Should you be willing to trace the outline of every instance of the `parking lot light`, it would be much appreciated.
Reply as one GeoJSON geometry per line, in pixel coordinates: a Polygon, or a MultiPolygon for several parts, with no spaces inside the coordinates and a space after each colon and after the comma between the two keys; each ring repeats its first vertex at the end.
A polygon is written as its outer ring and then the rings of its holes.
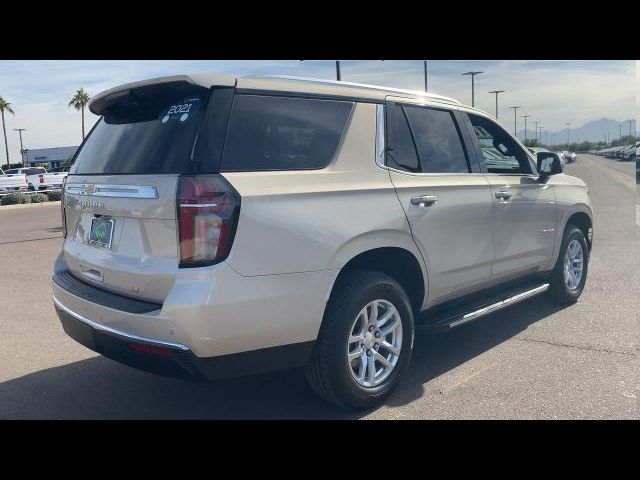
{"type": "Polygon", "coordinates": [[[498,97],[499,93],[501,93],[506,92],[503,90],[494,90],[496,91],[491,91],[487,93],[494,94],[495,94],[495,116],[497,120],[498,118],[498,97]]]}
{"type": "Polygon", "coordinates": [[[479,71],[470,71],[468,72],[463,73],[460,75],[469,75],[471,76],[472,84],[472,107],[476,106],[475,105],[474,85],[474,78],[476,75],[484,73],[485,72],[479,71]]]}
{"type": "Polygon", "coordinates": [[[517,139],[517,109],[522,107],[520,106],[510,106],[509,108],[515,109],[514,110],[514,135],[517,139]]]}
{"type": "Polygon", "coordinates": [[[525,143],[527,140],[527,118],[531,117],[529,116],[531,115],[523,115],[522,117],[524,118],[525,126],[525,143]]]}

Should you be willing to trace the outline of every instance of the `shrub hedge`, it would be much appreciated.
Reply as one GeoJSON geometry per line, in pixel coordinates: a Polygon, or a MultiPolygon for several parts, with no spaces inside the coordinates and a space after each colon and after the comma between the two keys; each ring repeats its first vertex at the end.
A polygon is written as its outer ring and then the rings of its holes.
{"type": "Polygon", "coordinates": [[[0,203],[2,205],[25,204],[30,202],[29,196],[23,193],[17,192],[11,193],[6,195],[1,198],[0,203]]]}

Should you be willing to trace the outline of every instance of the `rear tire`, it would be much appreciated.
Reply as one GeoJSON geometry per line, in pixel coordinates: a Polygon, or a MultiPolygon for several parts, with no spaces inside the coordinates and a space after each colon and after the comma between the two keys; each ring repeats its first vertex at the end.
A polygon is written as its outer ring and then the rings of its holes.
{"type": "Polygon", "coordinates": [[[315,346],[305,373],[308,381],[313,390],[326,400],[341,407],[355,409],[366,409],[378,406],[391,394],[409,363],[413,348],[414,334],[413,311],[407,294],[397,281],[384,273],[362,270],[353,270],[345,273],[334,287],[326,308],[322,325],[315,346]]]}
{"type": "Polygon", "coordinates": [[[589,249],[584,234],[580,229],[573,225],[568,225],[565,230],[562,243],[557,261],[551,276],[550,288],[550,292],[552,296],[558,303],[563,304],[575,303],[582,293],[586,282],[588,270],[589,258],[589,249]]]}

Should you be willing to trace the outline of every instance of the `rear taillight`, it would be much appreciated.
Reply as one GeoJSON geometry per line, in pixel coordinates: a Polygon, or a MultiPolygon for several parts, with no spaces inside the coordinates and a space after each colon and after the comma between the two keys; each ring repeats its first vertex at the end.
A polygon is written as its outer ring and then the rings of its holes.
{"type": "Polygon", "coordinates": [[[38,174],[39,182],[40,183],[44,183],[44,177],[41,173],[39,176],[38,174]]]}
{"type": "Polygon", "coordinates": [[[228,256],[233,240],[240,210],[240,196],[224,178],[218,175],[198,175],[194,176],[181,176],[178,183],[177,194],[177,209],[179,236],[180,267],[194,267],[210,265],[221,262],[228,256]]]}
{"type": "Polygon", "coordinates": [[[66,238],[67,234],[66,216],[65,211],[65,196],[64,194],[67,177],[65,177],[62,182],[61,191],[61,215],[63,234],[63,238],[66,238]]]}

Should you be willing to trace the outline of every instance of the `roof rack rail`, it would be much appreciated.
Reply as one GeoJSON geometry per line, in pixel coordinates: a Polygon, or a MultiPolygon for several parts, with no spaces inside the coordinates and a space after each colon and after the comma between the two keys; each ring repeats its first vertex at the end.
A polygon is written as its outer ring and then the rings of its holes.
{"type": "Polygon", "coordinates": [[[306,77],[283,75],[268,75],[264,76],[251,76],[246,78],[267,79],[275,79],[288,80],[312,83],[318,83],[328,85],[333,85],[343,87],[349,87],[388,92],[393,95],[409,95],[407,96],[429,99],[459,105],[463,104],[459,101],[452,98],[428,92],[403,89],[374,85],[324,79],[310,77],[306,77]]]}

